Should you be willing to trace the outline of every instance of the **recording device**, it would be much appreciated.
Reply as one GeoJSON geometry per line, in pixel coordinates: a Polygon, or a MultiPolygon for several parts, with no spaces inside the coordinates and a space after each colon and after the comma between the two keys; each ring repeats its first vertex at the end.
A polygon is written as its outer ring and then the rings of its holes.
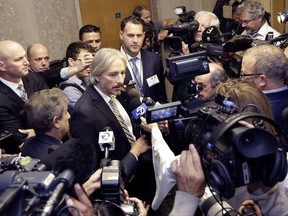
{"type": "Polygon", "coordinates": [[[286,23],[288,20],[288,13],[286,12],[281,12],[277,14],[277,19],[279,23],[286,23]]]}
{"type": "Polygon", "coordinates": [[[164,49],[166,52],[179,53],[181,52],[182,48],[182,41],[190,45],[192,44],[194,39],[193,38],[194,31],[198,29],[199,25],[199,23],[195,20],[194,19],[196,13],[193,11],[186,12],[186,7],[184,6],[174,7],[174,12],[178,17],[178,19],[175,25],[166,26],[162,29],[167,30],[168,30],[168,35],[173,33],[173,37],[166,37],[164,40],[164,49]]]}
{"type": "Polygon", "coordinates": [[[207,182],[221,197],[232,198],[235,192],[235,188],[259,181],[262,181],[264,185],[271,187],[280,181],[284,180],[287,172],[286,152],[280,146],[280,141],[276,138],[279,138],[281,131],[277,123],[273,120],[260,114],[244,112],[240,113],[236,110],[227,108],[211,102],[206,104],[189,117],[176,119],[169,122],[170,134],[174,142],[184,144],[181,149],[185,149],[190,143],[194,144],[199,153],[207,182]],[[264,121],[274,126],[279,133],[275,135],[260,127],[249,128],[239,123],[242,120],[252,119],[259,121],[264,121]]]}
{"type": "Polygon", "coordinates": [[[9,156],[0,158],[0,172],[1,174],[6,171],[9,170],[18,170],[23,172],[36,171],[45,171],[46,169],[45,165],[40,163],[40,159],[37,159],[29,157],[30,156],[23,157],[20,155],[16,156],[9,156]]]}
{"type": "Polygon", "coordinates": [[[167,77],[171,83],[172,82],[173,82],[181,80],[194,78],[195,76],[204,74],[209,73],[209,69],[207,52],[205,51],[201,51],[197,52],[182,56],[177,56],[166,59],[167,67],[168,67],[167,72],[167,77]]]}
{"type": "Polygon", "coordinates": [[[164,104],[160,104],[153,107],[148,107],[146,118],[147,123],[157,122],[160,121],[177,118],[179,115],[181,106],[181,102],[179,101],[175,101],[177,102],[173,102],[164,104]]]}
{"type": "MultiPolygon", "coordinates": [[[[15,168],[20,169],[16,166],[11,168],[14,170],[9,170],[11,166],[0,175],[1,186],[0,184],[0,215],[50,215],[61,210],[63,202],[60,202],[64,193],[71,193],[70,188],[74,182],[84,183],[88,179],[95,169],[94,162],[96,165],[95,158],[95,151],[93,146],[86,143],[81,140],[73,139],[73,138],[64,143],[57,149],[50,154],[46,158],[39,162],[45,165],[49,171],[34,171],[34,166],[27,166],[28,168],[17,170],[15,168]]],[[[3,164],[11,164],[9,157],[7,161],[3,164]]],[[[36,159],[32,159],[30,163],[35,164],[36,159]]]]}

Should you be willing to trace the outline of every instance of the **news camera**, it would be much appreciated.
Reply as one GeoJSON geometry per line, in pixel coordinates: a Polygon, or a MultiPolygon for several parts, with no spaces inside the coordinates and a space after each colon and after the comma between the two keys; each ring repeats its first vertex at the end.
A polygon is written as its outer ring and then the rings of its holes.
{"type": "Polygon", "coordinates": [[[168,35],[173,33],[173,37],[166,37],[163,42],[164,42],[164,49],[166,52],[179,53],[181,52],[182,48],[182,41],[190,45],[192,44],[194,40],[193,37],[194,31],[198,29],[199,25],[199,23],[195,20],[194,19],[196,13],[193,10],[186,12],[186,7],[184,6],[179,6],[174,8],[174,12],[178,17],[178,19],[175,25],[166,26],[162,29],[167,30],[168,30],[168,35]]]}
{"type": "MultiPolygon", "coordinates": [[[[180,151],[187,148],[189,144],[193,143],[196,147],[199,153],[208,184],[212,186],[219,195],[226,198],[231,198],[234,194],[235,188],[259,181],[261,181],[267,186],[273,186],[278,182],[284,180],[287,172],[286,151],[283,145],[281,130],[277,123],[273,120],[267,117],[257,113],[240,112],[233,102],[223,96],[219,95],[214,102],[204,102],[192,97],[189,101],[176,106],[175,110],[179,110],[177,118],[169,119],[169,131],[174,147],[178,145],[180,151]],[[273,134],[264,128],[259,122],[263,122],[274,127],[277,133],[273,134]],[[238,121],[247,121],[254,125],[253,129],[243,125],[238,121]]],[[[207,54],[204,50],[200,52],[185,56],[178,56],[167,59],[167,64],[169,68],[168,77],[173,81],[192,79],[197,75],[203,74],[209,72],[207,54]]],[[[153,115],[154,109],[148,107],[147,117],[151,116],[151,119],[147,119],[147,122],[153,122],[153,115]]],[[[170,106],[167,103],[163,108],[163,113],[170,106]]],[[[161,113],[161,106],[157,108],[157,113],[161,113]]],[[[161,117],[156,120],[161,121],[161,117]]]]}

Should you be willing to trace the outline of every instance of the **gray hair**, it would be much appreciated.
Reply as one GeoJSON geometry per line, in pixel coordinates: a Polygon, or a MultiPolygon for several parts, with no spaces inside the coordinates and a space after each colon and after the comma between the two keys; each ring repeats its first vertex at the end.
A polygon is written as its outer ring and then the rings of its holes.
{"type": "Polygon", "coordinates": [[[228,78],[227,74],[224,68],[218,64],[216,63],[209,63],[209,66],[211,78],[211,84],[212,88],[214,88],[220,84],[220,82],[223,82],[227,80],[228,78]]]}
{"type": "Polygon", "coordinates": [[[60,119],[62,119],[64,110],[68,103],[68,99],[65,93],[61,90],[57,88],[53,88],[51,89],[47,89],[36,92],[30,97],[28,101],[25,105],[25,111],[27,112],[27,116],[30,126],[34,129],[36,133],[45,133],[49,131],[53,128],[53,120],[56,115],[60,119]]]}
{"type": "Polygon", "coordinates": [[[95,76],[98,76],[105,72],[110,66],[115,59],[121,59],[123,62],[126,69],[127,63],[127,61],[124,55],[118,50],[111,48],[103,48],[96,52],[96,53],[93,60],[92,65],[90,79],[90,83],[92,84],[96,84],[96,81],[95,76]]]}
{"type": "Polygon", "coordinates": [[[242,13],[247,12],[252,20],[257,18],[264,17],[265,13],[265,10],[263,6],[260,2],[249,0],[251,1],[245,1],[241,4],[238,6],[238,10],[240,14],[244,14],[242,13]]]}
{"type": "Polygon", "coordinates": [[[213,13],[209,11],[205,11],[203,10],[198,12],[197,12],[195,16],[195,20],[197,20],[197,18],[203,16],[207,16],[211,18],[211,26],[216,26],[218,29],[220,25],[220,22],[217,16],[213,13]]]}
{"type": "Polygon", "coordinates": [[[249,58],[253,56],[253,58],[255,61],[252,72],[256,74],[263,74],[268,77],[272,81],[276,81],[283,80],[283,83],[288,71],[288,60],[284,53],[282,49],[273,45],[266,45],[266,44],[250,48],[245,52],[244,57],[249,54],[249,58]]]}

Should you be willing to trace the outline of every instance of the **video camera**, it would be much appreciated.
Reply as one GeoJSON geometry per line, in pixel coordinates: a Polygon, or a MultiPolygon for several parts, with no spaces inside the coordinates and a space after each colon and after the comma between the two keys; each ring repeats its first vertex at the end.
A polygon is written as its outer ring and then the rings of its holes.
{"type": "MultiPolygon", "coordinates": [[[[171,107],[177,107],[172,114],[179,110],[177,117],[169,120],[169,132],[174,146],[179,145],[179,151],[187,148],[189,144],[193,143],[196,147],[199,153],[208,184],[212,186],[219,195],[230,199],[234,194],[235,188],[259,181],[261,181],[267,186],[273,186],[278,182],[284,180],[287,173],[286,151],[282,149],[281,130],[277,123],[273,120],[263,115],[256,113],[240,112],[233,102],[226,98],[218,96],[214,102],[201,102],[196,98],[192,98],[191,102],[178,104],[174,102],[171,107]],[[264,128],[261,122],[271,125],[277,132],[277,134],[273,134],[264,128]],[[247,121],[255,126],[250,128],[240,123],[242,121],[247,121]]],[[[207,59],[207,55],[204,50],[191,55],[174,57],[167,59],[169,70],[169,77],[174,81],[192,79],[197,75],[209,71],[207,59]]],[[[152,122],[157,118],[152,116],[156,108],[148,108],[148,117],[147,122],[152,122]]],[[[165,113],[170,103],[157,107],[157,113],[165,113]]],[[[164,120],[159,117],[168,115],[158,115],[157,121],[164,120]]]]}
{"type": "Polygon", "coordinates": [[[173,33],[173,37],[169,37],[169,36],[164,39],[164,50],[167,52],[180,53],[182,49],[182,41],[190,45],[192,44],[194,40],[193,37],[194,31],[198,29],[199,25],[199,23],[195,20],[194,19],[196,13],[193,11],[186,12],[186,7],[184,6],[179,6],[174,8],[174,14],[175,14],[179,17],[175,25],[166,26],[162,29],[170,31],[168,33],[168,35],[173,33]]]}

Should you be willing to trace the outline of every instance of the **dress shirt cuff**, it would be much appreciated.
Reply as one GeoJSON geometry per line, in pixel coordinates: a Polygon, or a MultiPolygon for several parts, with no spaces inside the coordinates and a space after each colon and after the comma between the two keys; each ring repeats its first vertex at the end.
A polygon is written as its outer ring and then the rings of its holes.
{"type": "Polygon", "coordinates": [[[191,194],[181,191],[176,191],[176,194],[172,211],[170,212],[169,216],[194,216],[195,213],[198,207],[200,200],[199,198],[191,194]]]}
{"type": "Polygon", "coordinates": [[[71,76],[69,72],[69,67],[65,67],[61,69],[60,74],[61,78],[63,79],[67,79],[71,76]]]}

